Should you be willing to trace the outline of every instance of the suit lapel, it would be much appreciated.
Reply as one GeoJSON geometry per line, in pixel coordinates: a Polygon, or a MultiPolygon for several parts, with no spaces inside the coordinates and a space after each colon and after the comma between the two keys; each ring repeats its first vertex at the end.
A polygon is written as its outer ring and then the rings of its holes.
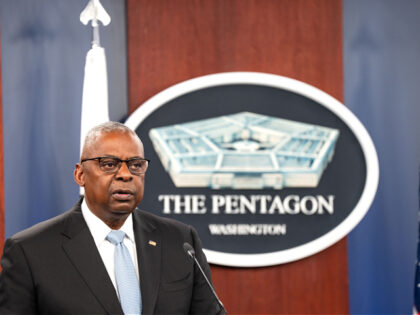
{"type": "Polygon", "coordinates": [[[142,297],[143,309],[143,314],[152,314],[154,311],[159,287],[161,270],[161,236],[159,231],[147,217],[140,210],[136,209],[133,213],[134,230],[136,242],[138,263],[139,267],[141,293],[142,297]]]}
{"type": "Polygon", "coordinates": [[[106,311],[111,314],[123,314],[115,289],[111,281],[95,244],[92,236],[84,220],[79,204],[73,210],[65,224],[63,234],[65,237],[62,246],[68,257],[96,298],[106,311]]]}

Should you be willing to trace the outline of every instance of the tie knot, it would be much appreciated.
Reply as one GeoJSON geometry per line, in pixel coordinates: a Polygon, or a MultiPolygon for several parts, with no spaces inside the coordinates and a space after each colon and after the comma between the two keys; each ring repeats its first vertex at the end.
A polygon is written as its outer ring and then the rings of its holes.
{"type": "Polygon", "coordinates": [[[117,245],[123,242],[125,235],[126,235],[125,232],[118,230],[113,230],[107,235],[106,239],[112,243],[112,244],[117,245]]]}

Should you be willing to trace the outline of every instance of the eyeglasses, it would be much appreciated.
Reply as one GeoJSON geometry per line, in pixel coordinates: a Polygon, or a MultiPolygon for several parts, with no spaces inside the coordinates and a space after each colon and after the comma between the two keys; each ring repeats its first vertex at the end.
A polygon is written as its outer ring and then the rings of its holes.
{"type": "Polygon", "coordinates": [[[147,170],[150,160],[141,158],[132,158],[125,160],[120,159],[115,157],[108,157],[98,157],[85,159],[81,160],[81,163],[92,160],[98,160],[99,164],[99,168],[105,173],[114,173],[118,172],[121,167],[122,163],[125,162],[131,174],[136,175],[144,174],[147,170]]]}

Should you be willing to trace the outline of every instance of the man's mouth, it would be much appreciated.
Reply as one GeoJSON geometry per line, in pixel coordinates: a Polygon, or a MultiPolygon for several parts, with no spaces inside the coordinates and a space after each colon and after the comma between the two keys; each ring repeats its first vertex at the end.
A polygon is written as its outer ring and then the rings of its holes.
{"type": "Polygon", "coordinates": [[[134,192],[128,189],[117,189],[112,192],[112,194],[113,198],[119,201],[128,201],[133,199],[134,197],[134,192]]]}

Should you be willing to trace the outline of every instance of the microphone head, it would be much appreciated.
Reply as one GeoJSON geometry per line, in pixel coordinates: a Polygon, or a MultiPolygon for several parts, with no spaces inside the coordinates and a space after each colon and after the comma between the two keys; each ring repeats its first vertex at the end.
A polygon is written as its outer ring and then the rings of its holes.
{"type": "Polygon", "coordinates": [[[183,248],[186,253],[191,257],[193,258],[195,255],[195,251],[193,247],[187,242],[186,241],[183,245],[183,248]]]}

